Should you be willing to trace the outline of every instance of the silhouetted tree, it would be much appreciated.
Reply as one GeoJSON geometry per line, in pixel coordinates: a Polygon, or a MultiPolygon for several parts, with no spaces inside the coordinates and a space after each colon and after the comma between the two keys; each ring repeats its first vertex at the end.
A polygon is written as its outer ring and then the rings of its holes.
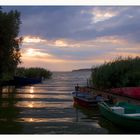
{"type": "Polygon", "coordinates": [[[23,38],[18,38],[19,29],[20,23],[21,25],[20,17],[20,13],[17,11],[3,12],[1,8],[0,9],[0,84],[1,82],[2,81],[8,79],[14,75],[15,70],[17,66],[20,62],[20,57],[21,57],[19,45],[21,43],[22,39],[23,38]]]}

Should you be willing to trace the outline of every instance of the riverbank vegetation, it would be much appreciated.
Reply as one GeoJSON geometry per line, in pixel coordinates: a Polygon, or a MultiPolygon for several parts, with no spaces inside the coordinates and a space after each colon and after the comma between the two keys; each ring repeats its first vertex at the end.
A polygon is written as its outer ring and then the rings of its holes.
{"type": "Polygon", "coordinates": [[[50,71],[43,68],[36,67],[34,68],[28,68],[20,67],[16,69],[16,76],[24,77],[31,78],[36,78],[40,79],[40,78],[44,80],[47,79],[49,79],[51,77],[52,73],[50,71]]]}
{"type": "Polygon", "coordinates": [[[13,75],[17,66],[20,62],[20,56],[21,58],[20,50],[19,46],[22,40],[22,38],[19,38],[18,35],[21,22],[20,19],[20,13],[17,11],[3,12],[1,6],[0,8],[0,84],[5,80],[6,80],[10,79],[13,75]]]}
{"type": "Polygon", "coordinates": [[[94,88],[101,89],[105,89],[121,87],[135,87],[140,86],[140,57],[130,58],[132,57],[124,58],[120,57],[110,62],[104,64],[92,69],[91,80],[94,87],[94,88]]]}

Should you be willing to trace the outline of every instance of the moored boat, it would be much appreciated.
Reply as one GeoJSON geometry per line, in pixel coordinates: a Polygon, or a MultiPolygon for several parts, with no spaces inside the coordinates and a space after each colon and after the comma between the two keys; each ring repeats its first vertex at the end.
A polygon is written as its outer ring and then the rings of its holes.
{"type": "Polygon", "coordinates": [[[79,92],[72,92],[72,95],[74,100],[74,104],[76,104],[87,107],[92,107],[97,106],[98,102],[105,101],[103,100],[105,99],[101,98],[97,100],[96,98],[97,97],[92,95],[89,93],[83,92],[77,91],[79,92]]]}
{"type": "Polygon", "coordinates": [[[22,77],[14,76],[14,81],[16,85],[25,85],[36,84],[41,83],[41,79],[34,78],[30,78],[22,77]]]}
{"type": "Polygon", "coordinates": [[[140,99],[140,87],[123,87],[119,88],[115,88],[111,89],[110,90],[111,93],[123,96],[132,97],[130,98],[140,99]]]}
{"type": "Polygon", "coordinates": [[[104,117],[112,122],[117,125],[123,127],[127,129],[139,130],[140,128],[140,106],[135,105],[125,102],[117,102],[116,104],[112,105],[108,104],[104,102],[102,102],[98,104],[99,106],[100,112],[103,117],[104,115],[104,117]]]}

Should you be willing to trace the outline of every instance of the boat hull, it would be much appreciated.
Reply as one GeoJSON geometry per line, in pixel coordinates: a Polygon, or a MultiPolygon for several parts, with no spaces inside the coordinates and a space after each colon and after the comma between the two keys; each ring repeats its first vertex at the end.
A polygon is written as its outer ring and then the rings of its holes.
{"type": "Polygon", "coordinates": [[[134,130],[139,130],[140,132],[140,119],[136,118],[133,118],[118,114],[114,112],[113,112],[105,107],[106,106],[102,105],[102,103],[99,103],[99,108],[101,115],[105,117],[105,118],[109,120],[115,124],[124,128],[134,130]]]}
{"type": "Polygon", "coordinates": [[[86,101],[81,99],[77,97],[73,97],[74,101],[74,104],[77,105],[83,106],[86,107],[92,107],[97,106],[97,102],[95,101],[86,101]]]}
{"type": "Polygon", "coordinates": [[[98,103],[91,94],[84,92],[72,92],[72,94],[74,102],[75,105],[79,105],[85,107],[92,107],[97,106],[97,102],[98,103]]]}
{"type": "Polygon", "coordinates": [[[41,79],[29,78],[21,77],[15,76],[14,79],[16,85],[25,85],[36,84],[41,83],[41,79]]]}
{"type": "Polygon", "coordinates": [[[123,96],[132,97],[130,98],[140,99],[140,87],[125,87],[121,88],[116,88],[109,90],[114,94],[115,94],[123,96]]]}

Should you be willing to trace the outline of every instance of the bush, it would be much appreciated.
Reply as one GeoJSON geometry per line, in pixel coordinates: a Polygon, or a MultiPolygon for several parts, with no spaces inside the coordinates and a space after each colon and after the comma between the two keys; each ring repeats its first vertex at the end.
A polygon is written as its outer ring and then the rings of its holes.
{"type": "Polygon", "coordinates": [[[45,80],[45,79],[49,79],[51,77],[52,73],[49,71],[43,68],[37,68],[39,67],[33,68],[29,68],[19,67],[21,68],[17,68],[16,72],[16,76],[18,76],[30,78],[41,78],[45,80]]]}

